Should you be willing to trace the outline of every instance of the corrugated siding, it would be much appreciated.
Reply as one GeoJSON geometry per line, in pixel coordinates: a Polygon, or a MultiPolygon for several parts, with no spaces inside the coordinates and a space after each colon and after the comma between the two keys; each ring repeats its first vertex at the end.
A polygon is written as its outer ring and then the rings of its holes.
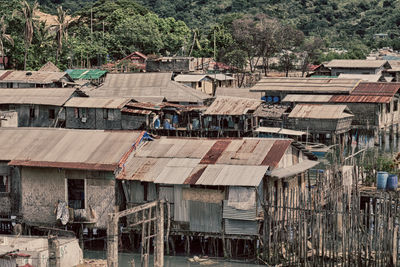
{"type": "Polygon", "coordinates": [[[226,234],[245,235],[258,235],[258,222],[256,221],[239,220],[225,219],[225,232],[226,234]]]}
{"type": "Polygon", "coordinates": [[[130,195],[130,202],[133,203],[140,203],[144,202],[144,188],[140,181],[129,181],[126,183],[129,183],[130,195]]]}
{"type": "Polygon", "coordinates": [[[213,233],[217,233],[221,232],[222,226],[221,228],[222,218],[222,209],[221,204],[209,203],[194,201],[189,201],[190,209],[190,231],[199,232],[213,233]]]}
{"type": "Polygon", "coordinates": [[[183,200],[182,195],[182,188],[184,187],[188,187],[190,186],[175,185],[174,188],[174,221],[185,222],[189,222],[189,201],[187,201],[183,200]]]}
{"type": "Polygon", "coordinates": [[[3,258],[5,259],[0,258],[0,266],[3,267],[14,267],[18,266],[16,264],[16,259],[14,258],[7,259],[3,258]]]}
{"type": "Polygon", "coordinates": [[[257,214],[256,213],[256,209],[255,205],[254,208],[249,210],[242,210],[236,209],[227,205],[228,201],[225,200],[224,202],[223,209],[223,218],[226,219],[246,220],[248,221],[255,220],[257,214]]]}
{"type": "Polygon", "coordinates": [[[172,187],[168,187],[160,186],[159,189],[159,199],[164,199],[172,203],[174,202],[174,188],[172,187]]]}

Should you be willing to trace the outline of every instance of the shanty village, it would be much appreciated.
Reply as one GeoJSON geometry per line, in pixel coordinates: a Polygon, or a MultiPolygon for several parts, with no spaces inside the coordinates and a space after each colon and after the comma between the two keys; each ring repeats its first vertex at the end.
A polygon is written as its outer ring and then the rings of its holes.
{"type": "Polygon", "coordinates": [[[15,1],[15,10],[5,14],[0,20],[0,267],[39,267],[230,266],[400,266],[400,194],[398,183],[400,168],[400,53],[391,47],[380,47],[392,41],[390,35],[382,33],[371,35],[375,46],[362,55],[359,50],[332,48],[332,44],[263,14],[253,17],[237,17],[212,28],[208,35],[197,28],[192,31],[183,21],[155,14],[134,1],[87,1],[93,4],[72,15],[58,5],[51,14],[54,4],[15,1]],[[110,32],[114,28],[121,31],[117,41],[110,32]],[[90,36],[84,43],[79,37],[90,36]]]}

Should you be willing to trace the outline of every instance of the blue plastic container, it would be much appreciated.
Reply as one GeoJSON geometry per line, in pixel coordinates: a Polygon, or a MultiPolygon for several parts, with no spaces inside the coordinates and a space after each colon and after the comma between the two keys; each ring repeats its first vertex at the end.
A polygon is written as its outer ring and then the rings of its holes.
{"type": "Polygon", "coordinates": [[[387,181],[386,189],[388,190],[392,190],[393,191],[397,190],[398,184],[398,177],[399,176],[395,175],[392,174],[388,176],[387,181]]]}
{"type": "Polygon", "coordinates": [[[382,190],[386,189],[388,174],[387,172],[386,172],[381,171],[377,172],[377,189],[384,189],[382,190]]]}

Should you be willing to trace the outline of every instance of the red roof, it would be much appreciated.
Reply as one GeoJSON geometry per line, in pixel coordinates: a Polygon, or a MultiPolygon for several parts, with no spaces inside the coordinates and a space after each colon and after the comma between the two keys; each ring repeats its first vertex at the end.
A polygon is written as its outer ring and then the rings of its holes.
{"type": "Polygon", "coordinates": [[[392,97],[397,93],[400,88],[400,83],[375,82],[361,82],[351,93],[351,95],[376,96],[388,96],[392,97]]]}
{"type": "Polygon", "coordinates": [[[334,103],[388,103],[392,100],[392,96],[384,96],[364,95],[334,95],[329,101],[329,102],[334,103]]]}
{"type": "Polygon", "coordinates": [[[321,64],[317,65],[315,65],[309,64],[307,67],[309,71],[314,71],[321,66],[321,64]]]}

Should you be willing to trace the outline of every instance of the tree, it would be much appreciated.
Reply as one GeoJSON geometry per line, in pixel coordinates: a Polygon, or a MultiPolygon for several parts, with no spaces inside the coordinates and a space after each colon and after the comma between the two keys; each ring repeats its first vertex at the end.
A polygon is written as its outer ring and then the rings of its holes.
{"type": "Polygon", "coordinates": [[[301,48],[302,52],[302,58],[301,56],[302,66],[301,68],[302,72],[302,77],[304,77],[304,75],[308,70],[308,66],[318,60],[322,52],[321,49],[322,49],[324,45],[323,40],[317,37],[313,37],[313,38],[306,40],[303,44],[301,48]]]}
{"type": "Polygon", "coordinates": [[[7,42],[13,46],[14,45],[14,41],[10,34],[6,34],[6,32],[8,25],[5,21],[4,16],[5,15],[3,15],[0,20],[0,51],[3,65],[4,65],[5,68],[4,54],[5,56],[4,47],[4,42],[7,42]]]}
{"type": "Polygon", "coordinates": [[[13,11],[13,15],[17,14],[20,15],[24,22],[24,42],[25,46],[24,61],[24,70],[26,70],[27,61],[27,57],[28,51],[32,42],[32,40],[34,32],[34,13],[37,9],[38,8],[38,4],[39,3],[35,2],[31,5],[25,0],[22,3],[22,10],[18,11],[18,10],[13,11]]]}
{"type": "Polygon", "coordinates": [[[280,33],[278,34],[279,38],[278,43],[280,47],[280,54],[279,59],[281,67],[285,72],[287,78],[289,71],[296,67],[294,63],[297,58],[296,53],[298,49],[304,40],[304,34],[300,31],[289,25],[285,25],[280,28],[280,33]]]}
{"type": "Polygon", "coordinates": [[[68,38],[68,27],[70,23],[68,20],[67,16],[67,12],[63,10],[62,6],[57,7],[57,17],[56,19],[57,25],[54,26],[56,31],[56,40],[57,44],[56,57],[56,65],[59,59],[59,55],[61,54],[63,46],[63,42],[68,38]]]}

